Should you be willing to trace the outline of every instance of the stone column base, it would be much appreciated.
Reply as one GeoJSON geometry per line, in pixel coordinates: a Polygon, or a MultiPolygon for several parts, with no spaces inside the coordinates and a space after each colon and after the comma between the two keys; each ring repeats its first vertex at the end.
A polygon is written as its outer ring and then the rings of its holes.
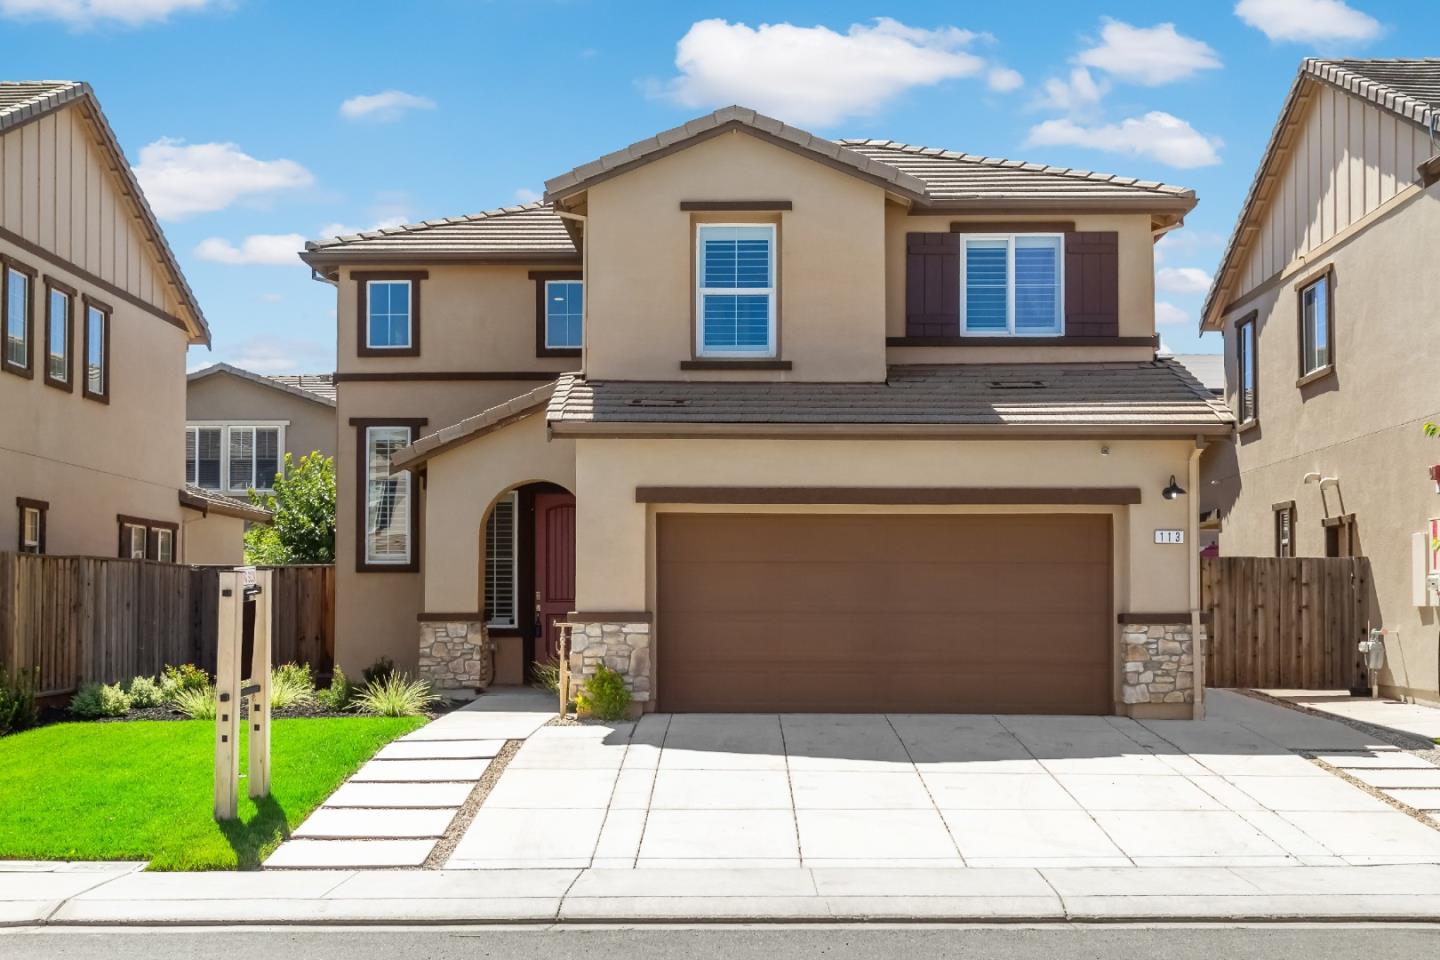
{"type": "MultiPolygon", "coordinates": [[[[1189,715],[1185,707],[1195,702],[1195,676],[1194,653],[1190,623],[1180,624],[1124,624],[1121,629],[1121,643],[1124,659],[1124,672],[1121,689],[1122,701],[1134,716],[1157,716],[1171,713],[1189,715]],[[1175,710],[1156,710],[1158,705],[1174,705],[1175,710]]],[[[1203,642],[1205,627],[1201,624],[1201,638],[1203,642]]]]}
{"type": "Polygon", "coordinates": [[[570,641],[569,666],[572,686],[578,688],[603,664],[623,677],[632,696],[632,701],[642,712],[648,708],[652,698],[653,681],[651,624],[647,622],[584,620],[575,619],[570,641]]]}
{"type": "Polygon", "coordinates": [[[421,621],[420,626],[418,676],[430,683],[435,693],[451,699],[468,699],[483,691],[493,680],[492,647],[483,621],[421,621]]]}

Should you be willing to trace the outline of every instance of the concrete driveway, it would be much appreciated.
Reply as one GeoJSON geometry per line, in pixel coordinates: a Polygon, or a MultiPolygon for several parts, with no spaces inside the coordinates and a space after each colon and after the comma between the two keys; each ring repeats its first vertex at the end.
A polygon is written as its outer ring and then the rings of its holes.
{"type": "Polygon", "coordinates": [[[953,715],[649,715],[633,725],[542,727],[530,737],[503,773],[448,862],[448,868],[611,867],[901,867],[1260,866],[1440,862],[1440,831],[1388,805],[1300,754],[1310,752],[1364,768],[1404,767],[1418,758],[1371,739],[1352,728],[1231,693],[1210,691],[1208,720],[1139,722],[1120,718],[953,715]]]}

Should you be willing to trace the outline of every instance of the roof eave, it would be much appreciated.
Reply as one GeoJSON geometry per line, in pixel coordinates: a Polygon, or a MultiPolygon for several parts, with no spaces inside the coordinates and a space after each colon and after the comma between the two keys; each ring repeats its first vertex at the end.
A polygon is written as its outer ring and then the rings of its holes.
{"type": "Polygon", "coordinates": [[[1067,424],[970,424],[892,423],[659,422],[549,420],[549,426],[553,436],[597,439],[637,437],[702,438],[706,437],[880,439],[946,439],[959,438],[1014,439],[1059,438],[1070,439],[1102,439],[1120,436],[1153,439],[1192,439],[1197,436],[1229,436],[1234,425],[1218,418],[1204,421],[1158,424],[1110,424],[1094,422],[1067,424]]]}
{"type": "Polygon", "coordinates": [[[187,383],[204,379],[217,374],[228,374],[255,384],[280,391],[301,399],[316,402],[334,409],[338,404],[334,400],[289,384],[276,381],[268,377],[223,362],[213,364],[187,374],[187,383]]]}
{"type": "Polygon", "coordinates": [[[182,507],[199,511],[205,516],[212,514],[261,523],[268,525],[273,522],[273,514],[267,510],[249,505],[237,503],[233,506],[229,504],[216,502],[181,489],[178,493],[179,502],[182,507]]]}
{"type": "Polygon", "coordinates": [[[486,265],[502,265],[532,263],[545,263],[580,264],[581,258],[578,253],[565,251],[466,252],[460,251],[380,251],[366,250],[360,243],[352,245],[339,245],[300,252],[299,257],[303,262],[315,269],[344,266],[352,263],[367,264],[403,264],[448,263],[486,265]]]}

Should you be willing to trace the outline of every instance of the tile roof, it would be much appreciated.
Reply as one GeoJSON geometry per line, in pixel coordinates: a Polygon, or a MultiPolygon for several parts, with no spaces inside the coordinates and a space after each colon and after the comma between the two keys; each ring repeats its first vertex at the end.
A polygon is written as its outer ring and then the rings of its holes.
{"type": "Polygon", "coordinates": [[[1152,361],[1060,364],[975,364],[891,366],[885,383],[738,382],[734,381],[674,382],[589,381],[573,373],[560,377],[546,415],[556,433],[582,434],[601,425],[728,424],[812,425],[860,427],[866,425],[984,428],[1082,428],[1145,432],[1172,431],[1178,434],[1228,432],[1233,419],[1228,409],[1179,363],[1160,358],[1152,361]]]}
{"type": "Polygon", "coordinates": [[[1219,329],[1221,298],[1231,285],[1246,243],[1243,238],[1260,217],[1261,193],[1299,123],[1306,92],[1316,83],[1326,83],[1377,105],[1381,109],[1431,129],[1440,124],[1440,58],[1412,59],[1355,59],[1333,60],[1307,58],[1302,62],[1265,147],[1201,311],[1201,329],[1219,329]]]}
{"type": "Polygon", "coordinates": [[[273,520],[273,515],[270,511],[239,499],[223,495],[215,491],[188,484],[178,492],[181,506],[201,511],[206,514],[212,513],[267,524],[273,520]]]}
{"type": "Polygon", "coordinates": [[[213,364],[187,374],[187,382],[192,382],[222,373],[238,377],[268,388],[280,390],[310,401],[318,402],[332,407],[336,406],[336,393],[332,374],[310,374],[266,376],[222,362],[213,364]]]}
{"type": "Polygon", "coordinates": [[[0,133],[25,124],[74,101],[81,101],[88,106],[99,131],[102,149],[110,153],[116,175],[121,179],[124,192],[133,199],[139,219],[155,246],[162,264],[167,270],[180,298],[192,314],[199,333],[190,342],[210,345],[211,336],[206,319],[124,153],[89,84],[77,81],[0,81],[0,133]]]}
{"type": "Polygon", "coordinates": [[[579,253],[562,219],[549,203],[529,203],[460,216],[382,229],[306,243],[302,259],[313,265],[371,258],[389,259],[409,255],[428,261],[493,259],[557,259],[578,261],[579,253]]]}
{"type": "Polygon", "coordinates": [[[557,383],[551,382],[434,433],[420,438],[391,456],[393,470],[413,469],[438,454],[484,435],[544,408],[551,398],[557,383]]]}

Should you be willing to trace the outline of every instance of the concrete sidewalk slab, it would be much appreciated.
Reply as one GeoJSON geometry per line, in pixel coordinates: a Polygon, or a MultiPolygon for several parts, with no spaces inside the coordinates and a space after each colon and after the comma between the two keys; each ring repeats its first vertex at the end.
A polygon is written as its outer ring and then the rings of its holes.
{"type": "Polygon", "coordinates": [[[323,840],[295,839],[283,843],[265,862],[266,869],[329,869],[349,867],[419,867],[424,863],[435,843],[434,839],[412,840],[379,839],[375,840],[323,840]]]}
{"type": "Polygon", "coordinates": [[[473,789],[473,784],[466,782],[412,783],[352,782],[343,785],[324,802],[326,808],[456,808],[464,804],[473,789]]]}
{"type": "Polygon", "coordinates": [[[421,740],[413,741],[397,740],[383,747],[374,757],[379,760],[468,759],[493,759],[503,748],[506,741],[494,739],[477,739],[473,740],[421,740]]]}
{"type": "Polygon", "coordinates": [[[1260,692],[1287,702],[1347,719],[1370,724],[1432,741],[1440,738],[1440,707],[1395,701],[1384,698],[1353,697],[1346,691],[1311,691],[1276,689],[1267,689],[1260,692]]]}
{"type": "Polygon", "coordinates": [[[314,812],[295,831],[293,836],[300,839],[365,840],[438,838],[442,837],[458,809],[353,809],[322,807],[314,812]]]}

